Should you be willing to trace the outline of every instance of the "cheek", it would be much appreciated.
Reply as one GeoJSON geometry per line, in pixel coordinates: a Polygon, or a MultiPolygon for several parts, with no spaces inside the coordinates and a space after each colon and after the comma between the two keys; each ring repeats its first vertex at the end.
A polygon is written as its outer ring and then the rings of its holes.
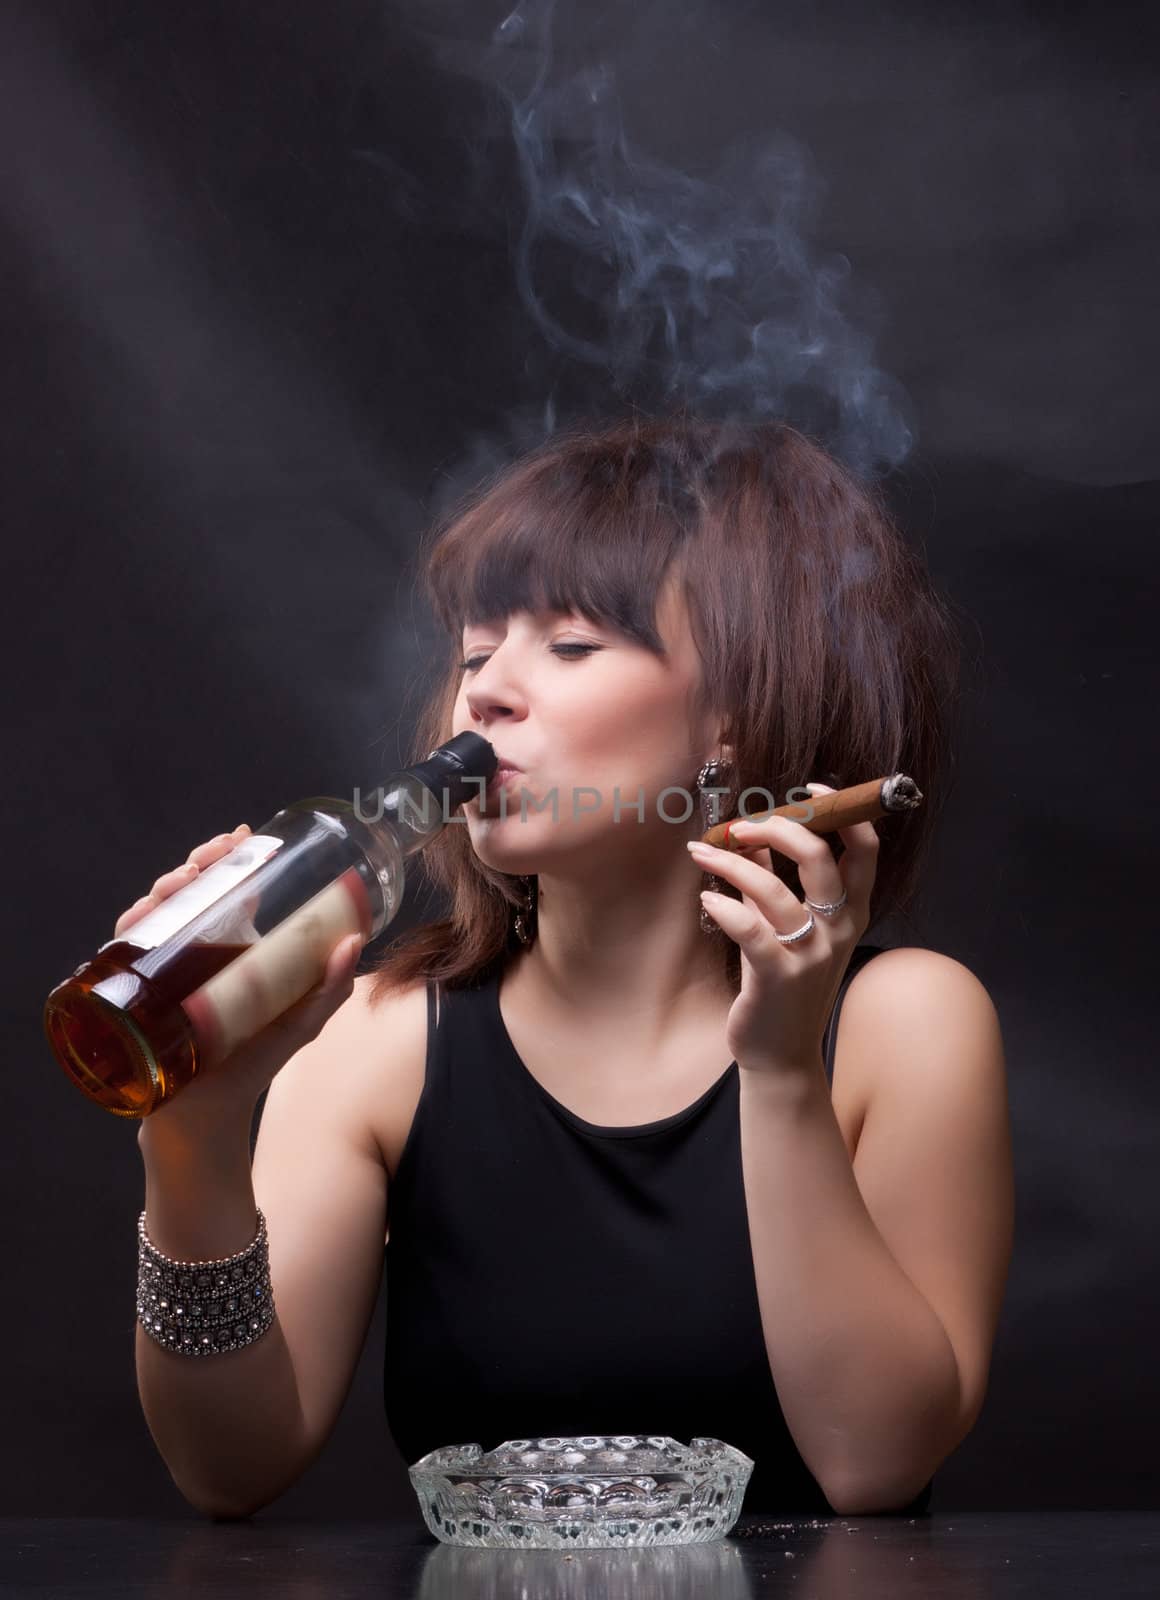
{"type": "Polygon", "coordinates": [[[667,786],[683,783],[690,760],[688,724],[684,706],[674,702],[671,686],[626,686],[621,681],[598,695],[587,694],[557,723],[561,738],[552,740],[558,754],[561,777],[570,784],[593,786],[611,795],[615,785],[625,795],[634,795],[640,785],[651,799],[667,786]]]}
{"type": "Polygon", "coordinates": [[[558,697],[554,716],[555,726],[553,741],[562,754],[601,760],[633,760],[637,751],[663,737],[662,730],[668,720],[668,710],[660,696],[611,676],[597,684],[594,674],[588,684],[568,685],[569,692],[558,697]]]}

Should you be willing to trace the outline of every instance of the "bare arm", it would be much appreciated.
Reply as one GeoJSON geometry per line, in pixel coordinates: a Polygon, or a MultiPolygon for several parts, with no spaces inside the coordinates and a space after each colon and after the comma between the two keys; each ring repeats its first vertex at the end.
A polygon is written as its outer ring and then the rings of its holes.
{"type": "Polygon", "coordinates": [[[269,1087],[251,1171],[248,1118],[192,1140],[180,1124],[168,1129],[160,1113],[143,1121],[139,1136],[146,1172],[146,1227],[158,1250],[180,1259],[218,1258],[242,1249],[254,1238],[258,1205],[266,1216],[275,1318],[261,1338],[239,1350],[197,1358],[167,1350],[137,1326],[136,1337],[138,1391],[151,1434],[177,1486],[188,1501],[211,1516],[248,1516],[280,1495],[298,1479],[326,1442],[352,1381],[380,1287],[387,1214],[387,1174],[368,1124],[368,1108],[382,1083],[383,1039],[393,1059],[400,1048],[423,1048],[426,1021],[410,991],[376,1008],[372,1043],[364,998],[369,978],[360,978],[351,997],[335,1011],[320,1033],[287,1061],[269,1087]]]}
{"type": "Polygon", "coordinates": [[[138,1325],[138,1393],[153,1439],[186,1501],[214,1517],[246,1517],[287,1491],[326,1445],[353,1379],[382,1281],[382,1243],[387,1227],[387,1172],[370,1124],[370,1107],[389,1093],[396,1064],[410,1067],[411,1053],[426,1049],[427,1020],[422,985],[386,999],[371,1014],[365,1001],[371,978],[357,978],[354,991],[313,1041],[293,1055],[269,1086],[251,1169],[249,1128],[238,1123],[212,1142],[167,1132],[159,1113],[142,1124],[139,1140],[146,1167],[146,1226],[159,1251],[180,1259],[219,1258],[243,1249],[255,1235],[258,1205],[266,1217],[275,1316],[266,1333],[244,1348],[198,1358],[163,1349],[138,1325]]]}
{"type": "MultiPolygon", "coordinates": [[[[255,1342],[236,1351],[196,1358],[163,1348],[137,1322],[135,1351],[138,1394],[149,1429],[178,1489],[191,1504],[210,1515],[229,1516],[249,1497],[272,1498],[297,1477],[305,1454],[305,1430],[296,1377],[278,1309],[278,1285],[274,1284],[275,1316],[271,1327],[255,1342]]],[[[214,1145],[145,1119],[138,1138],[145,1167],[145,1211],[148,1236],[161,1252],[184,1261],[225,1257],[245,1247],[256,1233],[256,1203],[251,1176],[248,1120],[222,1130],[214,1145]]],[[[276,1225],[267,1215],[268,1231],[276,1225]]]]}
{"type": "Polygon", "coordinates": [[[840,1021],[838,1062],[869,1085],[867,1111],[852,1164],[837,1122],[821,1058],[808,1078],[743,1070],[741,1092],[742,1161],[758,1290],[770,1366],[790,1431],[836,1512],[858,1515],[899,1509],[916,1495],[969,1431],[981,1409],[1011,1249],[1014,1197],[1003,1046],[997,1013],[985,989],[966,967],[935,951],[900,947],[881,954],[852,980],[840,1021]]]}

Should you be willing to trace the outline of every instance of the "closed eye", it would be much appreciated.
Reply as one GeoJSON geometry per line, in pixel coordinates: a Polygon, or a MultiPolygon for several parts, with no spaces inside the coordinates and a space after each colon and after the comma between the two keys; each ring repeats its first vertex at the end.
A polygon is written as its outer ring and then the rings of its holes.
{"type": "MultiPolygon", "coordinates": [[[[594,645],[574,643],[553,645],[549,648],[564,659],[579,659],[585,655],[595,652],[604,647],[594,645]]],[[[474,656],[460,663],[460,669],[469,672],[477,671],[480,665],[489,658],[485,656],[474,656]]]]}

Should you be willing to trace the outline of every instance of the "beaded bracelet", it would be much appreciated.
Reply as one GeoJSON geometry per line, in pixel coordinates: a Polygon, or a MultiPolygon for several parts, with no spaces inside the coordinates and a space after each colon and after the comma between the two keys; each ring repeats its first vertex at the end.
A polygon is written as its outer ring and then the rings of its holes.
{"type": "Polygon", "coordinates": [[[256,1237],[247,1247],[227,1259],[188,1262],[171,1259],[156,1249],[146,1233],[144,1210],[139,1217],[137,1316],[149,1336],[162,1346],[182,1354],[198,1356],[236,1350],[257,1340],[269,1329],[274,1317],[265,1216],[258,1208],[256,1237]]]}

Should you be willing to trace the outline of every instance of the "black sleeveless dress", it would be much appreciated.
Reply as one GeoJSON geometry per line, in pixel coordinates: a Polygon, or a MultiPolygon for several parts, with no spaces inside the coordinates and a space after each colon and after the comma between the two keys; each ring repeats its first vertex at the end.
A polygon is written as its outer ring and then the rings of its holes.
{"type": "MultiPolygon", "coordinates": [[[[588,1123],[556,1101],[522,1064],[503,1022],[496,975],[469,988],[442,991],[437,1029],[433,988],[428,986],[428,1044],[425,1082],[389,1196],[384,1402],[389,1430],[408,1465],[438,1446],[476,1441],[486,1450],[510,1438],[601,1433],[668,1434],[685,1443],[698,1435],[724,1439],[754,1459],[744,1512],[833,1515],[786,1426],[766,1355],[750,1245],[741,1166],[738,1069],[734,1061],[697,1101],[677,1114],[648,1124],[609,1128],[588,1123]]],[[[849,980],[881,947],[856,948],[825,1031],[825,1068],[832,1084],[835,1025],[849,980]]],[[[933,1479],[899,1515],[927,1512],[933,1479]]]]}

